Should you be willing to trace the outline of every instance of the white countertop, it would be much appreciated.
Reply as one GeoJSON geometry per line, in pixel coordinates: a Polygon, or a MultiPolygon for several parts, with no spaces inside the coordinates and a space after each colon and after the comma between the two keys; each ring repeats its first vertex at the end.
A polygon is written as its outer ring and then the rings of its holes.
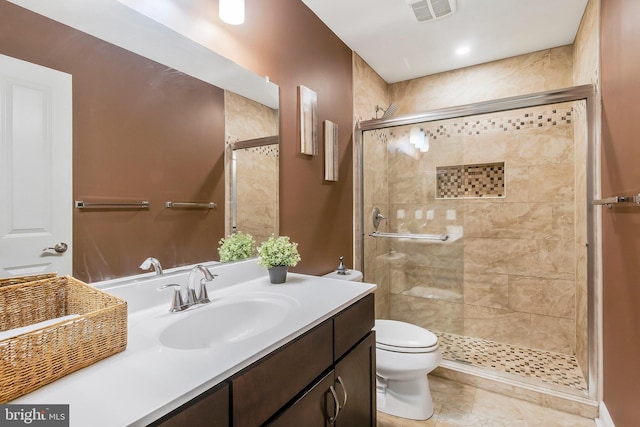
{"type": "MultiPolygon", "coordinates": [[[[151,308],[144,308],[134,301],[129,307],[129,325],[128,345],[126,350],[67,376],[11,402],[19,404],[70,404],[70,426],[75,427],[106,427],[146,425],[185,403],[320,323],[375,290],[375,285],[289,273],[286,284],[270,285],[266,270],[256,268],[252,260],[238,263],[210,266],[212,272],[220,275],[208,286],[210,298],[215,302],[230,298],[239,299],[242,293],[272,295],[292,301],[292,307],[281,325],[228,348],[214,348],[179,350],[164,346],[159,339],[159,333],[182,316],[188,316],[199,310],[206,309],[207,305],[179,313],[169,313],[170,292],[150,294],[156,300],[151,308]]],[[[125,285],[107,288],[94,284],[119,297],[135,283],[136,289],[158,285],[150,278],[149,282],[134,280],[125,285]]],[[[117,281],[110,281],[109,286],[119,285],[117,281]]]]}

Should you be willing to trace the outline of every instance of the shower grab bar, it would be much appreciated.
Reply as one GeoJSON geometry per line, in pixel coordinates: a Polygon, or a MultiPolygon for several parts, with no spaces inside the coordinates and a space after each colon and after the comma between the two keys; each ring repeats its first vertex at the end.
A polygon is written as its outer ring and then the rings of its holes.
{"type": "Polygon", "coordinates": [[[446,234],[437,235],[435,234],[422,234],[400,233],[392,233],[380,232],[376,231],[368,235],[372,237],[392,238],[396,238],[401,239],[401,238],[421,240],[426,240],[445,241],[450,237],[446,234]]]}
{"type": "Polygon", "coordinates": [[[133,202],[95,202],[75,201],[75,208],[82,209],[147,209],[151,206],[149,201],[133,202]]]}
{"type": "Polygon", "coordinates": [[[640,194],[633,196],[616,196],[599,200],[595,200],[591,203],[594,205],[603,205],[611,209],[613,204],[624,203],[632,203],[640,207],[640,194]]]}
{"type": "Polygon", "coordinates": [[[194,202],[176,202],[168,201],[164,203],[166,208],[181,208],[204,209],[213,209],[217,207],[216,203],[212,202],[206,202],[202,203],[194,202]]]}

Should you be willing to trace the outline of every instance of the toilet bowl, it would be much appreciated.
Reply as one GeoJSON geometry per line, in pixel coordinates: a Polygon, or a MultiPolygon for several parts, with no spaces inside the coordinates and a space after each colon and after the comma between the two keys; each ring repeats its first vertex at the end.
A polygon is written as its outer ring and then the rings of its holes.
{"type": "MultiPolygon", "coordinates": [[[[377,410],[398,417],[419,420],[425,420],[431,417],[434,411],[427,375],[441,363],[442,355],[439,348],[437,336],[428,330],[412,324],[400,321],[376,319],[375,323],[376,339],[376,370],[377,410]]],[[[348,270],[346,274],[335,272],[323,276],[329,278],[356,281],[362,281],[363,274],[356,270],[348,270]]]]}
{"type": "Polygon", "coordinates": [[[442,357],[437,338],[432,332],[418,326],[401,321],[377,319],[375,323],[376,337],[376,377],[378,410],[395,416],[418,420],[426,420],[433,415],[433,404],[430,392],[427,375],[440,364],[442,357]]]}

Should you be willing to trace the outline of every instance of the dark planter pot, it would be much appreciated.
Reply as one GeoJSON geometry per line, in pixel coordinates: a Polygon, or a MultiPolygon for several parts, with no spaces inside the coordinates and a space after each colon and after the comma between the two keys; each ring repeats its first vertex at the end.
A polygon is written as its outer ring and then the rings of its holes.
{"type": "Polygon", "coordinates": [[[285,283],[287,275],[288,266],[276,266],[268,269],[271,284],[280,284],[285,283]]]}

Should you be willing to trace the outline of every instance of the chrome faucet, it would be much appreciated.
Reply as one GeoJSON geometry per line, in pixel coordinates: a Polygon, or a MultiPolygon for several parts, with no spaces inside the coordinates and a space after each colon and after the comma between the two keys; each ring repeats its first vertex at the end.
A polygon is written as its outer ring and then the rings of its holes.
{"type": "Polygon", "coordinates": [[[157,258],[149,257],[138,267],[144,270],[149,270],[153,267],[155,271],[156,275],[162,275],[163,271],[160,263],[157,258]]]}
{"type": "Polygon", "coordinates": [[[183,311],[196,304],[205,304],[210,302],[207,292],[206,283],[214,280],[217,274],[212,274],[210,270],[206,267],[201,265],[197,265],[191,269],[185,287],[178,284],[173,284],[163,285],[157,288],[158,292],[169,288],[174,290],[170,312],[178,312],[183,311]],[[203,278],[200,279],[200,285],[197,294],[193,283],[195,275],[202,272],[203,278]]]}
{"type": "Polygon", "coordinates": [[[191,269],[187,283],[187,305],[191,299],[194,304],[202,304],[210,302],[205,283],[213,281],[217,274],[212,274],[208,268],[202,265],[197,265],[191,269]],[[195,276],[198,272],[202,273],[203,277],[200,281],[199,288],[197,294],[193,282],[195,276]]]}

